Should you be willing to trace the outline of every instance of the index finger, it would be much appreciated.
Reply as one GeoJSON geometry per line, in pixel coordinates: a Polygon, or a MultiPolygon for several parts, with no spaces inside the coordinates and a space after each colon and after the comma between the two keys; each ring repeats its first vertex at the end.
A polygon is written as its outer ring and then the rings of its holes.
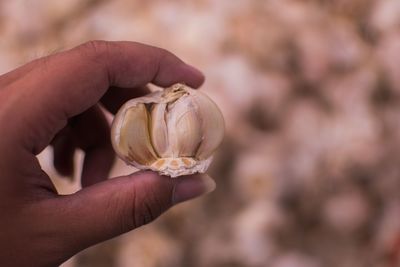
{"type": "Polygon", "coordinates": [[[39,60],[35,68],[27,73],[24,78],[10,85],[11,89],[4,92],[8,97],[6,108],[0,115],[0,123],[7,119],[7,114],[14,117],[12,121],[7,120],[8,130],[11,140],[17,140],[33,153],[38,153],[46,147],[57,132],[67,123],[67,119],[84,111],[98,102],[110,86],[132,88],[142,86],[150,82],[163,87],[179,82],[183,82],[193,87],[199,87],[205,79],[199,71],[188,65],[171,53],[163,49],[132,42],[117,42],[93,41],[73,49],[39,60]]]}

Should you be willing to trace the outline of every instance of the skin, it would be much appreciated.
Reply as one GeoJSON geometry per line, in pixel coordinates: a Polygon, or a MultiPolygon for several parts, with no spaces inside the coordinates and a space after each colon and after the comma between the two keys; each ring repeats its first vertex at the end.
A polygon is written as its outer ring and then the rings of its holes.
{"type": "Polygon", "coordinates": [[[188,65],[166,50],[131,42],[116,42],[92,41],[67,51],[33,61],[0,77],[0,261],[2,266],[57,266],[81,250],[150,222],[173,205],[211,191],[215,185],[206,177],[195,176],[172,179],[149,172],[140,172],[122,177],[106,180],[115,156],[110,143],[110,130],[100,106],[114,114],[126,100],[148,93],[146,84],[153,83],[164,88],[178,82],[183,82],[196,89],[203,83],[204,77],[198,70],[188,65]],[[71,175],[73,171],[73,153],[78,147],[85,152],[81,181],[83,189],[71,195],[59,195],[48,176],[42,169],[35,156],[50,144],[54,147],[54,166],[62,175],[71,175]]]}

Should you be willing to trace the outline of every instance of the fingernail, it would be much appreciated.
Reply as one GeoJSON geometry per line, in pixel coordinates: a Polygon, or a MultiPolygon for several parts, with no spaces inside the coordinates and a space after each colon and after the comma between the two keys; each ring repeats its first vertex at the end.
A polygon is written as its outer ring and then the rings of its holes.
{"type": "Polygon", "coordinates": [[[172,199],[173,204],[175,204],[192,199],[205,194],[212,192],[216,188],[216,184],[213,179],[208,176],[209,175],[198,175],[185,178],[176,178],[180,179],[175,186],[173,194],[172,199]]]}

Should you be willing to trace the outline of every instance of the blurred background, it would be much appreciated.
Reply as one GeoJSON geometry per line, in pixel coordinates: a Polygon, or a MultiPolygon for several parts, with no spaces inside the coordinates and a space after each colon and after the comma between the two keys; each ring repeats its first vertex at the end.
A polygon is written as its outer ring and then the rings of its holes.
{"type": "MultiPolygon", "coordinates": [[[[132,40],[166,48],[203,71],[207,78],[203,88],[219,105],[225,116],[227,127],[226,138],[209,172],[218,184],[217,190],[208,196],[175,207],[152,224],[86,250],[65,263],[63,267],[115,266],[164,267],[180,266],[199,267],[317,267],[400,266],[400,0],[269,0],[206,0],[184,1],[95,0],[83,1],[22,0],[0,1],[0,73],[4,73],[30,60],[69,48],[91,39],[132,40]]],[[[42,166],[52,176],[60,193],[71,193],[79,189],[77,179],[80,169],[76,168],[75,181],[61,179],[51,166],[51,152],[48,148],[39,156],[42,166]]],[[[112,176],[129,173],[133,170],[119,161],[113,167],[112,176]]],[[[76,154],[76,163],[82,158],[81,152],[76,154]]]]}

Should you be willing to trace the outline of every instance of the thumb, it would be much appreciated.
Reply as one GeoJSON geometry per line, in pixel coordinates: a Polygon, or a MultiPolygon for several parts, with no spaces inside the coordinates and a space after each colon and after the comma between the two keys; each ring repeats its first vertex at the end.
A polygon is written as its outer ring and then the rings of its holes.
{"type": "Polygon", "coordinates": [[[152,221],[175,204],[188,200],[209,192],[215,189],[215,182],[206,175],[195,175],[171,179],[170,177],[160,176],[153,172],[139,172],[128,176],[116,178],[90,186],[74,194],[57,199],[58,210],[62,211],[54,220],[60,220],[51,225],[59,225],[64,226],[57,231],[62,243],[77,251],[71,251],[72,254],[92,245],[136,228],[152,221]]]}

